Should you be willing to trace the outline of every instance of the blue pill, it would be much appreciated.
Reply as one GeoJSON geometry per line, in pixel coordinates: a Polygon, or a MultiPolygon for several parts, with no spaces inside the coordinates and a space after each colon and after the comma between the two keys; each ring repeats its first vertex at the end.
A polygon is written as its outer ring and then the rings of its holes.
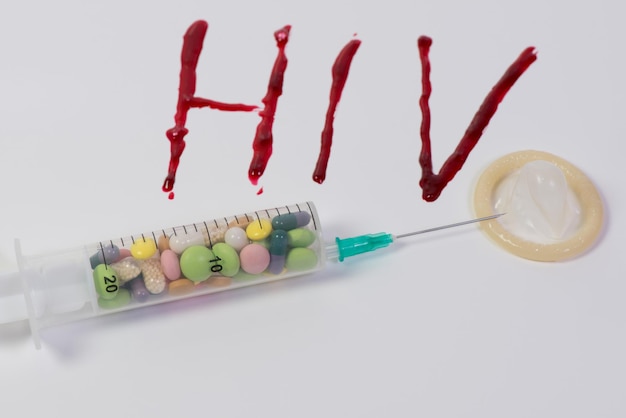
{"type": "Polygon", "coordinates": [[[90,263],[93,270],[100,264],[110,264],[115,262],[119,260],[120,251],[118,247],[112,244],[100,248],[97,252],[90,257],[90,263]]]}
{"type": "Polygon", "coordinates": [[[143,275],[141,274],[130,282],[131,293],[133,299],[139,302],[145,302],[149,298],[151,294],[147,289],[145,285],[143,275]]]}
{"type": "Polygon", "coordinates": [[[270,255],[270,263],[268,269],[269,272],[273,274],[280,274],[283,270],[286,260],[286,256],[284,255],[270,255]]]}
{"type": "Polygon", "coordinates": [[[270,258],[270,262],[268,270],[274,274],[280,274],[284,268],[288,244],[288,235],[286,231],[282,230],[274,230],[270,236],[270,244],[269,248],[270,258]]]}
{"type": "Polygon", "coordinates": [[[291,213],[277,216],[272,219],[272,226],[274,230],[283,230],[288,231],[299,227],[306,226],[310,222],[311,216],[308,212],[299,211],[299,212],[291,213]]]}

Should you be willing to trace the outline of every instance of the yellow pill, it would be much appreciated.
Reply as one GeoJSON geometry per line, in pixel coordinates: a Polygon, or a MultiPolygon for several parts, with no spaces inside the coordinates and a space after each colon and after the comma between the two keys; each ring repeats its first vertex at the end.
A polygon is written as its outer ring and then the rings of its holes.
{"type": "Polygon", "coordinates": [[[262,240],[268,237],[272,231],[272,225],[270,221],[266,219],[259,219],[259,220],[252,222],[247,226],[246,230],[246,234],[248,238],[254,241],[262,240]]]}
{"type": "Polygon", "coordinates": [[[153,256],[156,252],[157,248],[156,244],[153,239],[147,238],[140,238],[133,243],[130,249],[131,254],[134,258],[144,260],[149,258],[153,256]]]}

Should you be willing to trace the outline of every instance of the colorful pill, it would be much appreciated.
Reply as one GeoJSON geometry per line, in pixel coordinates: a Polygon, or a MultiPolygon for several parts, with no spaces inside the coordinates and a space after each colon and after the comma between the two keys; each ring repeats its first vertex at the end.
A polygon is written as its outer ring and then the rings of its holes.
{"type": "Polygon", "coordinates": [[[188,248],[192,246],[199,245],[204,245],[204,239],[203,235],[201,231],[192,231],[186,232],[178,231],[177,233],[169,237],[169,246],[171,250],[180,255],[188,248]]]}
{"type": "Polygon", "coordinates": [[[269,220],[265,219],[259,219],[259,220],[252,222],[247,226],[246,230],[246,234],[250,240],[257,241],[262,240],[266,238],[271,234],[272,230],[272,224],[269,220]]]}
{"type": "Polygon", "coordinates": [[[187,278],[196,283],[206,280],[215,272],[212,269],[215,262],[215,254],[209,249],[202,245],[196,245],[188,248],[183,252],[180,258],[180,266],[182,274],[187,278]]]}
{"type": "Polygon", "coordinates": [[[246,234],[245,230],[239,227],[230,227],[226,232],[224,237],[225,243],[229,245],[237,251],[240,251],[243,247],[249,243],[249,240],[246,234]]]}
{"type": "Polygon", "coordinates": [[[122,285],[123,284],[132,280],[137,277],[141,274],[141,270],[139,265],[139,261],[131,257],[127,257],[117,262],[110,265],[116,273],[122,285]]]}
{"type": "Polygon", "coordinates": [[[124,288],[120,288],[118,294],[114,298],[110,299],[98,298],[98,304],[100,308],[107,309],[115,309],[123,307],[129,304],[131,300],[131,295],[129,291],[124,288]]]}
{"type": "Polygon", "coordinates": [[[243,281],[248,280],[256,279],[259,276],[245,272],[243,269],[239,269],[241,270],[232,278],[234,279],[243,281]]]}
{"type": "Polygon", "coordinates": [[[157,246],[160,252],[164,251],[168,249],[170,249],[169,242],[169,237],[166,235],[160,235],[157,242],[157,246]]]}
{"type": "Polygon", "coordinates": [[[144,260],[141,264],[141,269],[144,280],[145,288],[152,294],[158,294],[162,293],[165,289],[166,285],[166,279],[161,268],[160,262],[161,261],[155,258],[144,260]]]}
{"type": "Polygon", "coordinates": [[[282,272],[285,264],[285,256],[287,252],[288,240],[287,232],[283,230],[276,230],[272,232],[269,250],[270,258],[269,271],[274,274],[278,274],[282,272]]]}
{"type": "Polygon", "coordinates": [[[194,291],[195,286],[193,281],[188,279],[182,278],[170,282],[168,289],[168,293],[173,296],[180,296],[185,295],[190,293],[194,291]]]}
{"type": "Polygon", "coordinates": [[[308,224],[312,216],[307,212],[300,211],[300,212],[285,214],[277,216],[272,219],[272,226],[275,230],[280,229],[287,231],[300,227],[305,226],[308,224]]]}
{"type": "Polygon", "coordinates": [[[307,248],[292,248],[288,253],[286,258],[285,265],[288,270],[294,270],[301,271],[313,269],[317,265],[318,261],[316,253],[312,250],[307,248]]]}
{"type": "Polygon", "coordinates": [[[110,264],[115,262],[119,260],[120,255],[120,251],[118,247],[112,244],[100,248],[95,254],[93,254],[90,258],[91,269],[95,269],[99,264],[110,264]]]}
{"type": "Polygon", "coordinates": [[[238,273],[240,266],[239,256],[236,250],[226,243],[218,243],[211,247],[216,259],[212,263],[211,270],[224,276],[231,277],[238,273]]]}
{"type": "Polygon", "coordinates": [[[171,280],[175,280],[181,278],[181,271],[178,256],[173,250],[167,249],[160,254],[160,260],[161,266],[163,273],[167,279],[171,280]]]}
{"type": "Polygon", "coordinates": [[[115,271],[109,266],[105,264],[99,264],[93,271],[93,278],[96,291],[101,298],[107,300],[115,298],[119,290],[120,283],[115,271]]]}
{"type": "Polygon", "coordinates": [[[119,254],[118,261],[128,257],[131,257],[132,255],[129,249],[124,248],[120,248],[119,250],[119,254]]]}
{"type": "Polygon", "coordinates": [[[288,231],[288,242],[290,246],[295,247],[307,247],[311,245],[316,240],[316,236],[314,232],[308,229],[304,228],[296,228],[288,231]]]}
{"type": "Polygon", "coordinates": [[[141,260],[145,260],[150,258],[156,253],[157,249],[156,243],[150,238],[143,238],[143,237],[136,240],[132,245],[130,249],[132,256],[137,259],[141,260]]]}
{"type": "Polygon", "coordinates": [[[212,286],[221,287],[230,286],[232,283],[232,279],[231,277],[221,276],[217,276],[211,279],[209,284],[212,286]]]}
{"type": "Polygon", "coordinates": [[[240,257],[241,269],[247,273],[252,274],[257,274],[261,273],[269,266],[270,260],[270,255],[267,249],[261,245],[254,243],[248,245],[241,250],[240,257]]]}
{"type": "Polygon", "coordinates": [[[150,293],[146,287],[145,282],[143,276],[139,276],[130,282],[130,288],[133,299],[138,301],[138,302],[142,303],[148,300],[150,293]]]}
{"type": "Polygon", "coordinates": [[[268,250],[269,250],[271,242],[270,238],[268,236],[267,238],[259,241],[254,241],[255,244],[258,244],[264,247],[268,250]]]}

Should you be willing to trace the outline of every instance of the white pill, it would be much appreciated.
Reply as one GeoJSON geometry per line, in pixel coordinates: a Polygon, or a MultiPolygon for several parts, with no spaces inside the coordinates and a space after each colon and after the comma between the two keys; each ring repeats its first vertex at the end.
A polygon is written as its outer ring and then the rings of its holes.
{"type": "Polygon", "coordinates": [[[198,231],[188,231],[187,233],[178,230],[176,234],[170,236],[169,241],[169,245],[171,250],[180,255],[189,247],[195,245],[205,245],[204,238],[202,232],[198,231]]]}
{"type": "Polygon", "coordinates": [[[225,243],[232,247],[236,250],[239,251],[250,242],[246,234],[245,230],[239,227],[232,227],[227,230],[224,237],[225,243]]]}

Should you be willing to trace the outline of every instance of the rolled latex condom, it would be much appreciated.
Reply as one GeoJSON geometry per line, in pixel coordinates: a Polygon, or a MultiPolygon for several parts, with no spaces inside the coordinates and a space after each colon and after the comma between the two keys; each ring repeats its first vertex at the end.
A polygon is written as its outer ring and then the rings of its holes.
{"type": "Polygon", "coordinates": [[[312,201],[279,207],[266,209],[111,239],[56,253],[30,256],[23,254],[19,240],[14,243],[19,272],[0,276],[0,324],[28,319],[36,348],[41,348],[40,330],[48,327],[122,311],[284,279],[312,272],[323,268],[326,257],[318,216],[312,201]]]}
{"type": "Polygon", "coordinates": [[[592,181],[579,169],[569,162],[553,154],[534,150],[513,152],[492,162],[481,175],[476,185],[473,198],[475,214],[480,217],[505,212],[504,216],[481,224],[481,229],[498,245],[515,255],[535,261],[560,261],[574,258],[583,254],[595,244],[600,236],[604,222],[604,210],[601,196],[592,181]]]}

